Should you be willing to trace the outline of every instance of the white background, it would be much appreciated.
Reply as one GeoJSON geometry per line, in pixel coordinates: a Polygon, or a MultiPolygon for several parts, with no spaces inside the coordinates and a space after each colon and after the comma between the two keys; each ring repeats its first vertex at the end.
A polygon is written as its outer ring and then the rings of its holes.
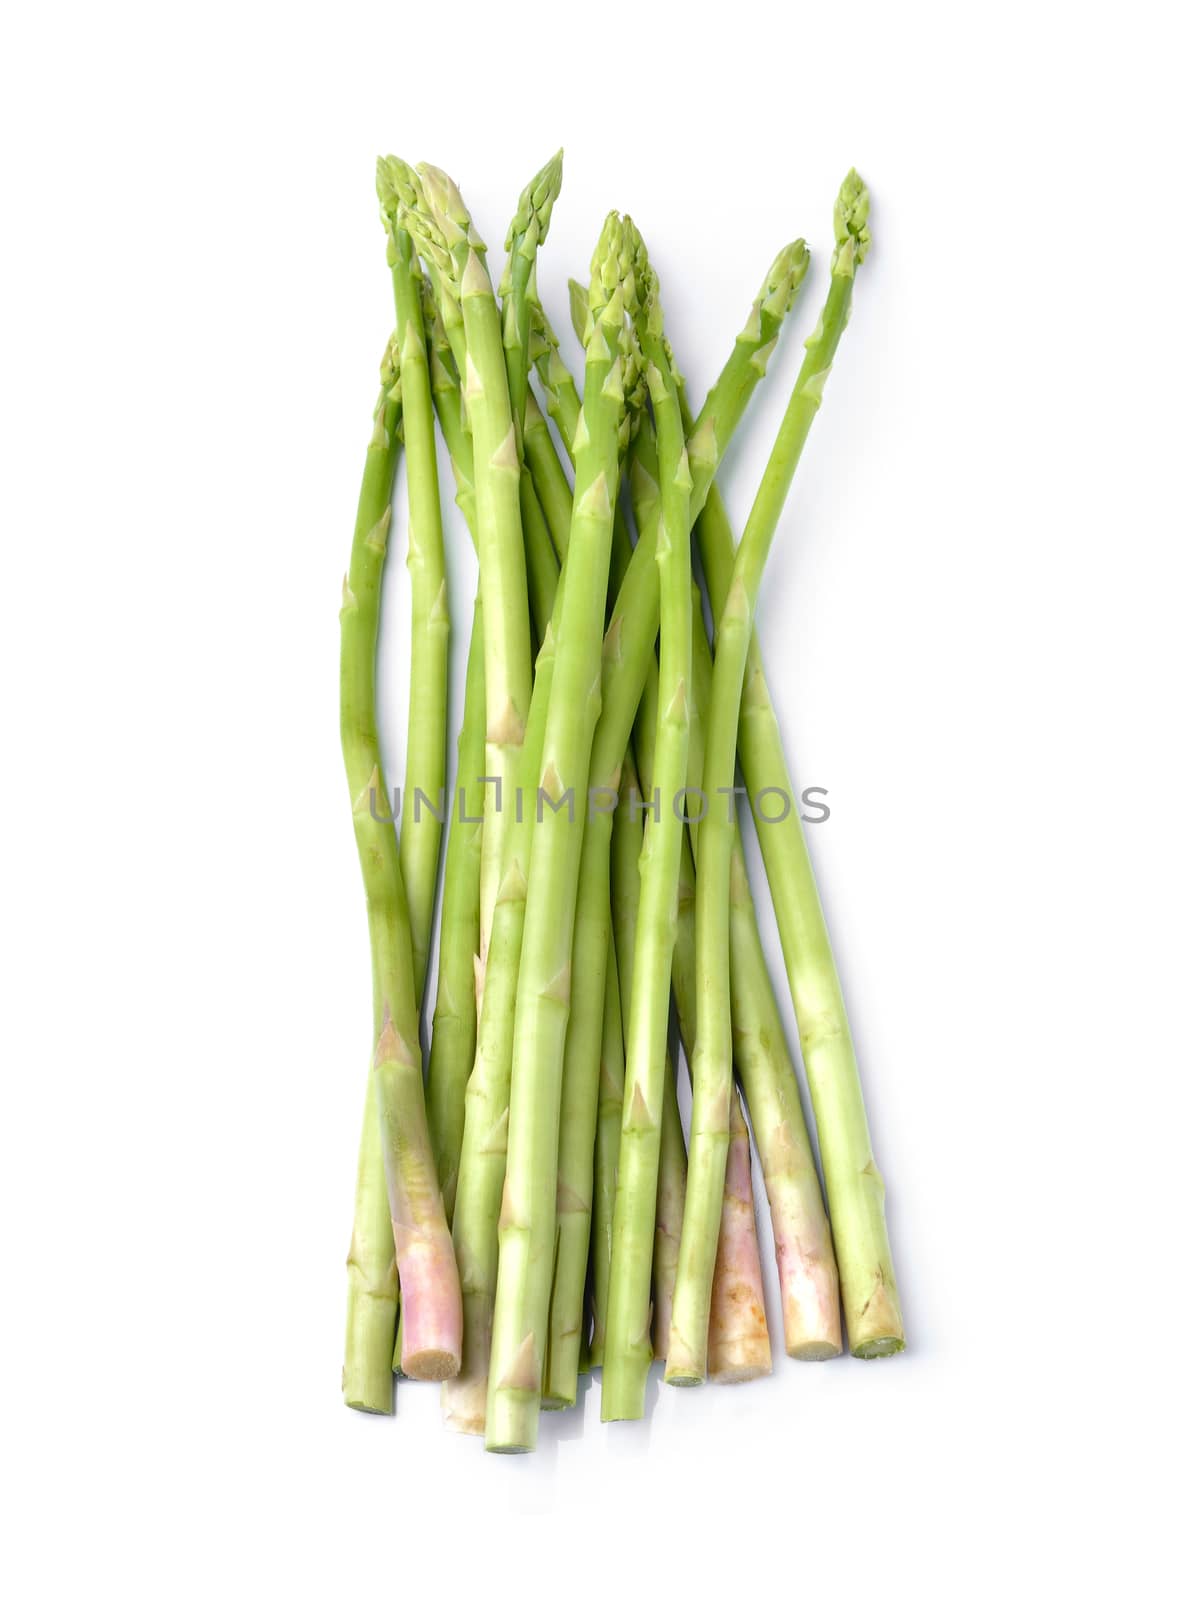
{"type": "MultiPolygon", "coordinates": [[[[1186,49],[1159,5],[938,5],[409,8],[390,6],[26,7],[6,20],[0,56],[3,186],[2,484],[4,1076],[0,1139],[5,1590],[14,1595],[364,1594],[402,1591],[643,1592],[665,1580],[796,1594],[1174,1593],[1187,1562],[1175,1524],[1187,1442],[1187,699],[1189,344],[1186,49]],[[379,150],[438,161],[458,177],[495,255],[521,184],[560,142],[566,175],[540,277],[558,323],[609,206],[633,212],[659,266],[670,334],[697,399],[719,366],[773,250],[805,232],[817,264],[724,478],[740,526],[824,288],[834,190],[854,161],[873,189],[873,254],[777,542],[760,624],[798,781],[828,786],[834,813],[811,837],[861,1051],[911,1346],[894,1362],[794,1366],[741,1390],[657,1391],[648,1426],[602,1428],[596,1387],[579,1415],[546,1419],[536,1458],[501,1460],[440,1429],[435,1391],[403,1384],[393,1420],[346,1413],[338,1389],[347,1237],[368,1040],[367,947],[337,739],[337,606],[390,298],[372,184],[379,150]]],[[[394,562],[384,673],[395,766],[402,723],[404,568],[394,562]]],[[[475,569],[451,521],[460,665],[475,569]]]]}

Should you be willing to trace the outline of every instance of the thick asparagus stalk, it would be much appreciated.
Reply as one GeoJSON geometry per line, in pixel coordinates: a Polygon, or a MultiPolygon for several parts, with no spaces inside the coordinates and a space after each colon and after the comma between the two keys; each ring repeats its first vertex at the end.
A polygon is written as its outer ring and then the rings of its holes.
{"type": "MultiPolygon", "coordinates": [[[[590,1361],[593,1368],[603,1365],[604,1338],[607,1316],[608,1285],[624,1080],[624,1046],[622,1012],[617,963],[609,954],[605,977],[605,1007],[602,1027],[597,1116],[593,1161],[594,1175],[591,1241],[592,1275],[592,1327],[590,1361]]],[[[556,1338],[556,1316],[565,1327],[568,1317],[557,1311],[553,1298],[550,1359],[552,1393],[566,1392],[564,1384],[553,1372],[561,1350],[567,1347],[561,1333],[556,1338]]]]}
{"type": "Polygon", "coordinates": [[[500,317],[483,256],[485,249],[455,183],[440,170],[423,164],[416,173],[392,156],[385,166],[396,200],[398,221],[409,230],[422,254],[432,265],[447,333],[463,326],[463,391],[472,438],[481,588],[485,614],[486,774],[488,778],[482,838],[481,963],[485,963],[512,812],[504,802],[515,786],[519,754],[524,740],[531,685],[529,613],[520,505],[520,465],[505,366],[500,317]]]}
{"type": "Polygon", "coordinates": [[[396,197],[381,163],[378,174],[378,190],[387,237],[387,254],[393,281],[401,375],[408,494],[407,565],[410,572],[412,613],[406,771],[400,827],[400,858],[408,902],[414,955],[416,993],[421,1000],[429,954],[445,798],[448,658],[450,624],[431,389],[418,268],[410,234],[396,222],[396,197]]]}
{"type": "Polygon", "coordinates": [[[680,795],[686,781],[691,663],[690,475],[674,373],[665,340],[656,278],[639,247],[638,278],[643,310],[639,326],[658,438],[660,515],[656,540],[661,602],[661,654],[653,787],[660,792],[658,810],[649,812],[641,861],[642,901],[627,1036],[624,1101],[602,1398],[603,1420],[642,1416],[645,1381],[652,1354],[650,1332],[650,1275],[666,1077],[665,1064],[678,879],[684,827],[680,795]]]}
{"type": "MultiPolygon", "coordinates": [[[[873,1155],[851,1033],[797,805],[792,803],[784,819],[761,826],[758,832],[777,919],[817,1126],[851,1351],[862,1358],[892,1354],[904,1348],[904,1334],[884,1212],[884,1186],[873,1155]]],[[[868,194],[856,173],[850,173],[840,191],[834,220],[837,244],[827,302],[808,347],[808,360],[816,362],[804,411],[806,429],[810,427],[851,303],[853,273],[868,248],[868,194]]],[[[795,793],[755,642],[747,659],[739,741],[742,770],[751,795],[768,788],[792,797],[795,793]]],[[[713,522],[702,533],[700,550],[715,616],[722,611],[730,590],[733,552],[726,526],[713,522]]]]}
{"type": "MultiPolygon", "coordinates": [[[[399,352],[391,339],[381,366],[382,387],[366,458],[341,618],[340,707],[343,751],[368,908],[372,969],[374,1050],[383,1022],[383,968],[385,935],[391,898],[404,891],[385,857],[373,855],[374,832],[368,810],[367,789],[387,793],[379,778],[379,752],[375,724],[375,658],[381,583],[399,444],[400,417],[399,352]],[[357,802],[364,791],[364,808],[357,802]]],[[[367,1412],[393,1411],[392,1354],[397,1311],[398,1285],[373,1076],[369,1075],[358,1164],[353,1230],[348,1259],[348,1308],[342,1385],[347,1405],[367,1412]]]]}
{"type": "MultiPolygon", "coordinates": [[[[380,1156],[383,1160],[396,1262],[406,1308],[406,1369],[412,1377],[441,1378],[458,1367],[460,1336],[459,1286],[429,1140],[422,1084],[412,942],[396,835],[390,822],[375,815],[387,791],[380,755],[375,716],[375,662],[382,577],[391,511],[393,448],[388,426],[392,403],[383,400],[370,449],[341,613],[341,733],[370,922],[377,1036],[358,1183],[357,1227],[349,1260],[349,1330],[344,1392],[349,1403],[367,1409],[390,1410],[395,1298],[388,1269],[364,1282],[361,1255],[379,1269],[378,1210],[374,1196],[380,1156]],[[361,1297],[385,1300],[383,1313],[370,1306],[361,1317],[361,1297]],[[368,1120],[377,1126],[376,1144],[369,1137],[368,1120]]],[[[391,345],[390,368],[399,357],[391,345]]]]}
{"type": "Polygon", "coordinates": [[[577,452],[576,487],[540,785],[545,805],[535,830],[517,996],[506,1176],[499,1231],[500,1250],[486,1427],[486,1446],[501,1452],[528,1450],[535,1445],[554,1259],[561,1075],[571,984],[571,947],[592,739],[600,705],[600,655],[614,503],[619,479],[618,436],[624,408],[625,295],[621,283],[627,272],[622,223],[614,213],[605,224],[594,258],[583,417],[587,439],[577,452]]]}

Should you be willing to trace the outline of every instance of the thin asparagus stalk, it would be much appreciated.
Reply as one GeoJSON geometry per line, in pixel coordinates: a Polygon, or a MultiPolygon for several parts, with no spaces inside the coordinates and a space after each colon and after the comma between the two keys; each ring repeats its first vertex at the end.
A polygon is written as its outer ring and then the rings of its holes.
{"type": "MultiPolygon", "coordinates": [[[[653,504],[639,522],[639,540],[628,562],[605,637],[601,713],[592,750],[590,777],[592,796],[615,795],[644,684],[653,665],[659,613],[658,568],[655,560],[659,503],[655,483],[653,504]]],[[[703,505],[716,465],[765,367],[766,360],[805,271],[805,250],[791,245],[775,259],[733,351],[688,434],[693,506],[703,505]]],[[[600,959],[607,959],[608,853],[614,825],[603,803],[592,805],[584,832],[573,960],[588,982],[601,983],[600,959]]],[[[600,1039],[591,1027],[568,1028],[563,1087],[563,1124],[595,1127],[600,1039]]],[[[574,1301],[581,1278],[580,1264],[587,1259],[586,1216],[573,1205],[568,1225],[560,1234],[551,1320],[557,1347],[579,1323],[582,1302],[574,1301]]],[[[574,460],[579,414],[579,396],[544,314],[534,307],[546,350],[537,364],[562,441],[574,460]]],[[[550,1360],[552,1383],[560,1396],[571,1392],[574,1361],[565,1347],[556,1349],[550,1360]]],[[[591,1180],[585,1164],[563,1169],[563,1180],[572,1196],[582,1197],[591,1180]]],[[[613,551],[628,543],[628,535],[614,524],[613,551]]],[[[627,974],[622,975],[622,1009],[627,1013],[627,974]]],[[[639,481],[638,506],[648,505],[639,481]]],[[[569,1153],[583,1142],[578,1136],[568,1144],[569,1153]]]]}
{"type": "Polygon", "coordinates": [[[525,453],[537,495],[549,528],[557,559],[561,564],[568,542],[572,500],[572,490],[556,451],[545,419],[532,393],[527,393],[524,438],[525,453]]]}
{"type": "MultiPolygon", "coordinates": [[[[729,987],[722,954],[729,940],[732,830],[728,805],[713,806],[701,827],[697,892],[698,1036],[695,1063],[691,1161],[668,1380],[677,1383],[701,1382],[706,1374],[708,1327],[714,1247],[711,1243],[711,1208],[722,1192],[727,1148],[732,1035],[729,987]]],[[[820,324],[808,342],[806,355],[736,556],[719,625],[705,764],[710,792],[731,796],[738,724],[753,619],[764,565],[802,449],[813,420],[850,303],[854,271],[868,245],[867,196],[852,174],[837,204],[837,247],[833,255],[829,296],[820,324]]]]}
{"type": "Polygon", "coordinates": [[[540,786],[550,803],[537,823],[526,900],[524,939],[518,985],[505,1188],[499,1228],[500,1249],[486,1426],[486,1447],[498,1452],[525,1451],[535,1445],[555,1249],[558,1142],[563,1053],[571,989],[571,948],[592,740],[600,705],[600,655],[614,503],[619,479],[618,436],[624,410],[625,292],[621,284],[627,275],[623,226],[614,212],[606,222],[594,258],[583,416],[587,438],[577,453],[576,486],[540,786]]]}
{"type": "MultiPolygon", "coordinates": [[[[904,1333],[884,1212],[884,1186],[873,1155],[852,1036],[797,805],[793,803],[784,819],[760,826],[758,832],[781,939],[817,1127],[840,1276],[850,1349],[863,1358],[893,1354],[904,1348],[904,1333]]],[[[805,408],[807,429],[813,420],[827,372],[848,317],[855,269],[868,249],[868,193],[854,171],[842,187],[834,219],[837,245],[827,302],[807,353],[819,363],[805,408]]],[[[754,641],[747,659],[739,741],[743,775],[752,796],[769,788],[793,798],[795,792],[766,683],[759,650],[754,641]]],[[[700,551],[715,616],[724,609],[731,583],[733,548],[725,525],[713,522],[702,533],[700,551]]]]}
{"type": "Polygon", "coordinates": [[[511,411],[516,434],[520,471],[519,493],[526,549],[531,611],[539,638],[543,637],[553,609],[558,563],[548,524],[525,458],[524,437],[529,390],[528,381],[530,334],[530,287],[539,247],[547,236],[553,204],[558,195],[562,176],[562,150],[550,159],[523,190],[505,241],[507,260],[500,287],[504,352],[511,411]]]}
{"type": "MultiPolygon", "coordinates": [[[[726,1177],[713,1286],[712,1338],[709,1350],[709,1372],[715,1381],[740,1382],[770,1373],[771,1356],[752,1194],[748,1130],[736,1090],[730,1102],[730,1151],[733,1157],[726,1177]]],[[[697,807],[685,827],[679,867],[672,983],[680,1033],[689,1071],[695,1052],[696,1014],[695,868],[691,842],[698,837],[697,807]]],[[[703,736],[696,737],[710,696],[711,660],[698,595],[692,588],[692,708],[686,783],[696,795],[704,790],[703,736]]],[[[650,672],[635,729],[639,769],[646,791],[652,788],[654,764],[654,724],[657,718],[658,690],[657,673],[650,672]]],[[[681,1218],[675,1232],[675,1269],[681,1218]]]]}
{"type": "MultiPolygon", "coordinates": [[[[764,955],[738,825],[734,817],[730,901],[731,1000],[733,1024],[733,1060],[745,1091],[770,1206],[787,1354],[798,1359],[821,1360],[841,1352],[839,1284],[830,1231],[783,1024],[764,955]]],[[[711,695],[713,665],[698,595],[693,652],[694,705],[706,711],[711,695]]],[[[694,1027],[694,877],[686,901],[681,888],[676,976],[690,969],[692,980],[690,1007],[694,1027]]],[[[718,1308],[725,1214],[713,1285],[713,1306],[709,1352],[709,1377],[725,1381],[718,1352],[726,1347],[718,1308]]],[[[732,548],[732,533],[719,492],[713,484],[696,533],[706,538],[706,524],[717,522],[732,548]]],[[[734,1127],[730,1129],[729,1177],[726,1195],[733,1180],[734,1127]]],[[[693,826],[688,831],[694,849],[699,834],[693,826]]],[[[693,716],[693,742],[702,719],[693,716]]]]}
{"type": "Polygon", "coordinates": [[[481,922],[481,965],[486,961],[494,908],[501,881],[511,812],[503,799],[514,787],[531,691],[529,611],[520,504],[520,465],[505,365],[500,317],[483,256],[485,249],[455,183],[440,170],[423,164],[416,173],[392,156],[384,165],[396,198],[398,220],[412,234],[421,254],[433,264],[439,299],[449,338],[453,326],[462,325],[464,351],[463,390],[472,437],[481,587],[485,619],[486,765],[487,786],[482,837],[481,922]]]}
{"type": "MultiPolygon", "coordinates": [[[[686,781],[691,663],[690,473],[671,357],[665,339],[656,278],[636,237],[642,313],[639,329],[658,438],[660,510],[656,544],[661,599],[661,656],[653,786],[661,795],[658,811],[649,811],[641,860],[641,920],[634,965],[627,1040],[625,1087],[602,1400],[602,1419],[641,1417],[652,1348],[649,1334],[650,1276],[666,1077],[665,1061],[683,817],[675,802],[686,781]]],[[[672,1314],[668,1352],[675,1332],[672,1314]]]]}
{"type": "MultiPolygon", "coordinates": [[[[379,752],[375,724],[375,657],[381,585],[400,435],[399,351],[391,338],[381,368],[382,383],[360,491],[349,572],[345,580],[341,627],[340,703],[343,752],[368,909],[372,969],[374,1050],[383,1022],[383,980],[390,901],[402,889],[385,856],[372,852],[376,828],[367,812],[367,789],[387,793],[379,779],[379,752]],[[365,793],[363,811],[357,800],[365,793]]],[[[342,1383],[345,1402],[355,1409],[385,1413],[393,1411],[392,1354],[397,1311],[398,1284],[373,1075],[369,1073],[358,1164],[353,1229],[348,1259],[348,1310],[342,1383]]]]}
{"type": "MultiPolygon", "coordinates": [[[[594,1156],[594,1187],[592,1233],[592,1325],[590,1363],[593,1368],[602,1367],[607,1306],[609,1265],[611,1261],[612,1229],[624,1080],[624,1045],[620,987],[615,959],[606,963],[605,1006],[602,1027],[597,1119],[594,1156]]],[[[557,1358],[554,1324],[555,1307],[552,1302],[551,1364],[557,1358]]],[[[552,1392],[558,1392],[556,1379],[552,1380],[552,1392]]]]}
{"type": "MultiPolygon", "coordinates": [[[[375,667],[381,584],[391,512],[393,454],[386,427],[390,406],[383,402],[369,455],[341,612],[341,730],[360,859],[368,904],[373,961],[376,1044],[358,1183],[357,1233],[363,1221],[369,1234],[362,1251],[380,1266],[375,1194],[378,1154],[383,1161],[396,1263],[406,1310],[405,1370],[413,1377],[440,1378],[458,1367],[460,1336],[459,1286],[428,1135],[422,1083],[412,940],[396,835],[390,822],[375,817],[379,798],[387,793],[376,730],[375,667]],[[377,1125],[376,1145],[369,1138],[368,1119],[377,1125]]],[[[348,1360],[345,1365],[345,1393],[350,1404],[383,1411],[392,1408],[390,1366],[394,1338],[389,1273],[366,1284],[370,1300],[383,1292],[386,1311],[368,1316],[367,1370],[363,1367],[358,1286],[358,1238],[354,1236],[350,1272],[348,1360]],[[382,1349],[386,1375],[381,1380],[382,1349]]],[[[390,365],[400,357],[391,345],[390,365]]]]}
{"type": "MultiPolygon", "coordinates": [[[[686,1149],[677,1100],[675,1060],[668,1039],[652,1270],[653,1316],[651,1332],[654,1360],[665,1360],[668,1338],[686,1180],[686,1149]]],[[[625,753],[618,807],[614,817],[611,861],[613,938],[619,981],[624,1041],[628,1047],[629,1005],[631,997],[641,899],[640,861],[643,839],[643,814],[645,806],[632,754],[625,753]]],[[[616,1098],[617,1115],[597,1187],[597,1205],[606,1283],[611,1274],[612,1241],[623,1107],[624,1059],[616,1098]]],[[[603,1301],[599,1301],[602,1363],[607,1325],[607,1286],[603,1301]]]]}
{"type": "MultiPolygon", "coordinates": [[[[839,1285],[829,1229],[794,1074],[761,943],[738,828],[733,822],[732,999],[735,1061],[749,1100],[770,1205],[782,1298],[786,1352],[799,1359],[821,1359],[841,1353],[839,1285]]],[[[745,1192],[734,1168],[727,1179],[713,1288],[709,1375],[716,1381],[733,1381],[770,1368],[753,1211],[736,1202],[745,1192]],[[727,1295],[720,1267],[739,1262],[738,1290],[752,1284],[753,1291],[727,1295]]],[[[690,812],[681,869],[673,984],[687,1061],[693,1058],[695,1031],[694,853],[699,835],[695,811],[690,812]]],[[[687,781],[694,790],[703,789],[704,723],[711,696],[712,662],[698,589],[693,585],[693,692],[687,781]]],[[[648,428],[643,424],[636,443],[635,505],[648,517],[656,455],[648,428]]],[[[713,482],[696,528],[702,538],[708,522],[733,546],[732,534],[719,492],[713,482]]],[[[746,1153],[743,1116],[735,1094],[730,1107],[730,1148],[746,1153]]],[[[641,747],[651,732],[651,719],[640,714],[636,726],[644,772],[652,760],[641,747]]],[[[651,666],[642,703],[643,712],[651,699],[656,674],[651,666]]],[[[680,404],[687,430],[693,427],[680,382],[680,404]]]]}
{"type": "Polygon", "coordinates": [[[509,801],[514,820],[507,836],[506,868],[497,899],[477,1037],[475,1065],[468,1082],[453,1235],[461,1276],[464,1316],[463,1362],[459,1374],[444,1386],[442,1401],[445,1422],[456,1431],[482,1435],[485,1425],[498,1262],[498,1226],[505,1175],[516,1000],[526,909],[526,886],[534,828],[534,804],[555,665],[555,631],[550,624],[540,650],[516,793],[509,801]]]}
{"type": "Polygon", "coordinates": [[[381,168],[378,185],[394,292],[400,360],[408,494],[407,564],[411,577],[412,612],[406,774],[399,838],[400,858],[408,902],[414,955],[416,992],[421,1003],[429,953],[440,852],[446,771],[447,688],[450,624],[432,401],[418,267],[410,234],[396,223],[396,200],[381,168]]]}
{"type": "MultiPolygon", "coordinates": [[[[497,1224],[504,1169],[517,978],[524,924],[526,877],[529,869],[534,790],[538,777],[555,653],[552,616],[559,604],[558,568],[551,539],[529,472],[521,466],[519,479],[532,608],[541,640],[525,739],[518,761],[516,790],[504,797],[515,816],[506,838],[506,852],[493,920],[489,961],[477,971],[483,985],[475,1068],[466,1092],[454,1235],[463,1281],[465,1324],[463,1369],[444,1389],[443,1406],[447,1424],[461,1432],[482,1433],[486,1406],[493,1304],[497,1267],[497,1224]]],[[[534,235],[534,249],[544,236],[558,181],[557,170],[548,184],[542,173],[524,194],[511,236],[514,259],[507,270],[505,350],[515,426],[520,429],[520,408],[528,393],[517,359],[524,345],[509,337],[515,284],[524,282],[524,263],[533,261],[533,251],[516,243],[523,225],[534,235]]]]}
{"type": "Polygon", "coordinates": [[[530,181],[522,192],[505,240],[507,263],[500,287],[503,317],[503,338],[511,410],[520,435],[523,429],[527,406],[530,346],[531,288],[538,250],[548,233],[553,206],[561,188],[563,152],[561,148],[530,181]]]}
{"type": "MultiPolygon", "coordinates": [[[[474,606],[453,802],[448,824],[437,987],[427,1079],[428,1122],[449,1224],[453,1218],[463,1131],[466,1086],[475,1056],[476,1016],[475,968],[479,951],[479,907],[484,751],[483,608],[478,592],[474,606]]],[[[456,481],[456,500],[475,543],[475,497],[472,482],[471,446],[464,429],[458,374],[454,372],[443,325],[423,295],[429,328],[431,386],[437,416],[447,443],[456,481]]]]}

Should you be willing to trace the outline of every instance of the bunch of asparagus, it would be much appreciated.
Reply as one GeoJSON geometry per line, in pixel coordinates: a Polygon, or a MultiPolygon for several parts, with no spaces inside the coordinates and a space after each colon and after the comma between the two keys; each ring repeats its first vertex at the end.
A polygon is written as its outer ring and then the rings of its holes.
{"type": "Polygon", "coordinates": [[[746,1380],[771,1371],[753,1200],[748,1111],[771,1211],[787,1354],[812,1361],[841,1353],[841,1314],[852,1354],[881,1357],[903,1348],[903,1331],[876,1167],[843,1000],[753,625],[765,560],[850,311],[855,275],[869,248],[868,191],[852,171],[837,196],[828,290],[739,545],[714,480],[809,267],[802,239],[778,252],[710,394],[694,415],[665,330],[659,282],[635,223],[613,211],[602,226],[587,286],[571,282],[571,314],[584,362],[576,376],[537,295],[537,261],[562,180],[560,152],[526,186],[507,234],[505,270],[495,291],[482,242],[456,184],[439,169],[382,158],[377,177],[397,322],[385,352],[341,613],[341,733],[369,918],[373,979],[373,1050],[358,1168],[342,1390],[350,1407],[392,1411],[394,1373],[442,1382],[444,1419],[502,1453],[534,1448],[540,1409],[574,1405],[580,1372],[600,1368],[603,1419],[640,1418],[652,1361],[673,1384],[746,1380]],[[376,649],[397,462],[404,446],[411,603],[409,721],[400,818],[393,816],[376,728],[376,649]],[[450,612],[436,455],[436,418],[479,565],[454,787],[446,794],[450,612]],[[800,1036],[828,1198],[825,1208],[792,1062],[766,963],[734,803],[769,801],[759,836],[800,1036]],[[444,822],[448,822],[429,1060],[424,1075],[421,1042],[444,822]],[[693,1091],[689,1141],[679,1118],[672,1007],[693,1091]],[[693,575],[693,533],[705,586],[693,575]]]}

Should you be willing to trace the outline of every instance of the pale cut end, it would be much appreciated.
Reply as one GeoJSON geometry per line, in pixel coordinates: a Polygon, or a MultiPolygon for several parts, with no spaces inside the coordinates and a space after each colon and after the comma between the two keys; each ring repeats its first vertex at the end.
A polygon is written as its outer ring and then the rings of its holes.
{"type": "Polygon", "coordinates": [[[808,1340],[788,1348],[788,1354],[792,1359],[809,1362],[818,1362],[833,1359],[841,1354],[841,1346],[821,1340],[808,1340]]]}
{"type": "Polygon", "coordinates": [[[853,1349],[851,1353],[857,1358],[865,1360],[885,1357],[902,1352],[905,1348],[905,1339],[891,1336],[882,1336],[865,1342],[853,1349]]]}
{"type": "Polygon", "coordinates": [[[426,1349],[411,1355],[403,1352],[402,1371],[407,1378],[417,1381],[442,1382],[457,1376],[460,1368],[460,1359],[457,1352],[445,1349],[426,1349]]]}

